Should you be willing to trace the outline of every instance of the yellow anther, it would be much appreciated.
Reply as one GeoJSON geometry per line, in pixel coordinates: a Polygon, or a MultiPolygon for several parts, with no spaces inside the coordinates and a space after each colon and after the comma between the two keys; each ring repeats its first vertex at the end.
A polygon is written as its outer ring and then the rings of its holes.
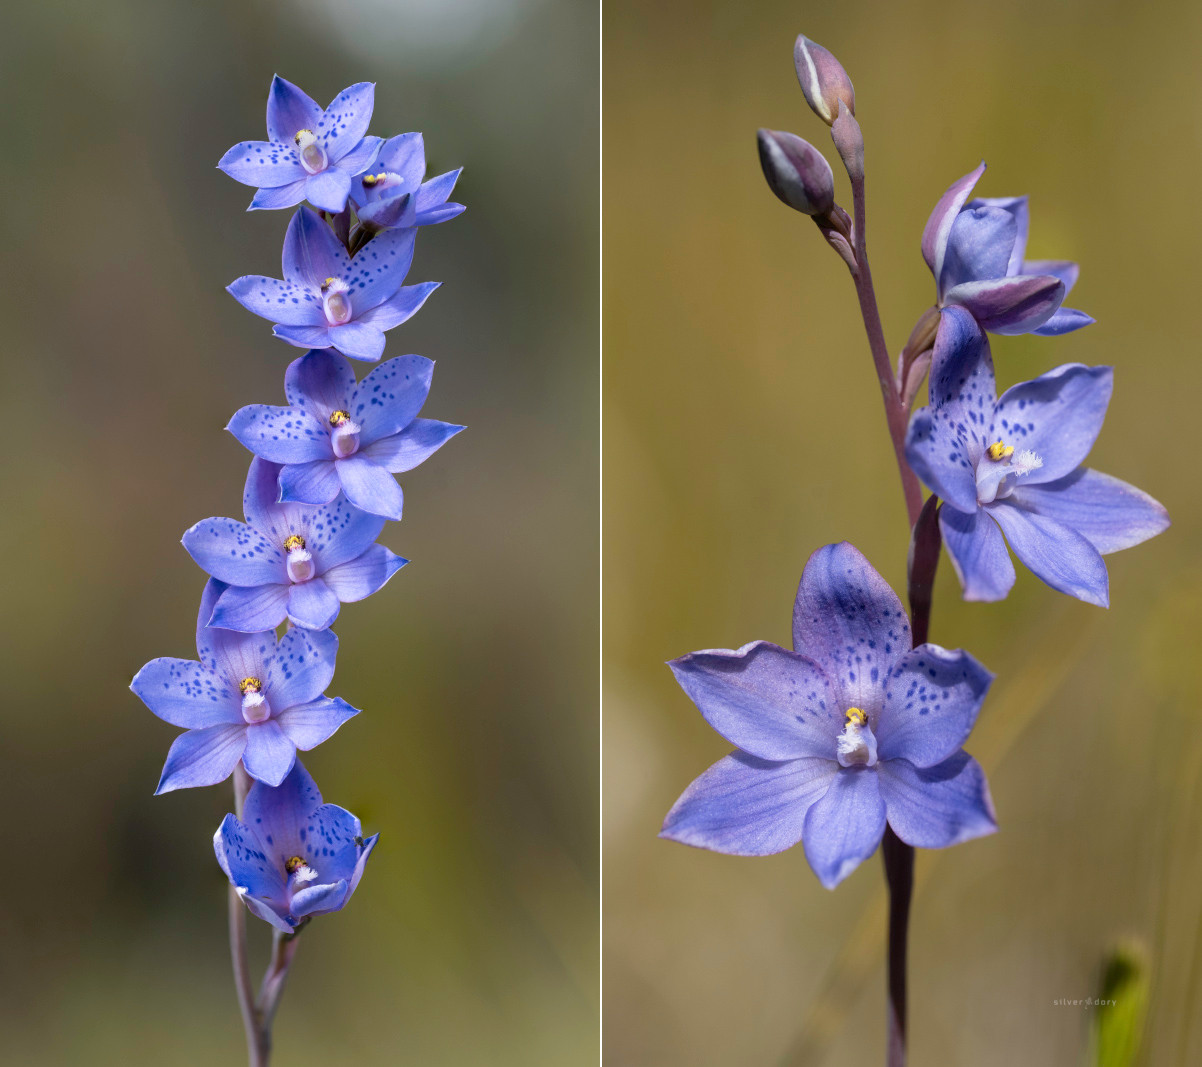
{"type": "Polygon", "coordinates": [[[260,693],[262,686],[261,681],[254,677],[246,677],[239,682],[239,688],[242,694],[253,693],[260,693]]]}
{"type": "Polygon", "coordinates": [[[329,424],[336,427],[342,425],[351,420],[348,412],[344,410],[334,410],[329,417],[329,424]]]}
{"type": "Polygon", "coordinates": [[[366,174],[361,178],[365,187],[371,187],[380,182],[384,181],[387,176],[387,172],[381,172],[378,175],[366,174]]]}
{"type": "Polygon", "coordinates": [[[286,860],[285,867],[288,874],[293,874],[302,867],[307,866],[305,859],[299,856],[292,856],[286,860]]]}
{"type": "Polygon", "coordinates": [[[996,461],[1011,457],[1015,451],[1014,446],[1005,445],[1003,441],[999,440],[988,447],[987,451],[990,458],[996,461]]]}
{"type": "Polygon", "coordinates": [[[305,540],[301,535],[293,534],[286,539],[283,546],[285,550],[290,552],[294,549],[303,549],[307,546],[305,540]]]}
{"type": "Polygon", "coordinates": [[[867,725],[867,717],[864,711],[856,707],[852,707],[846,710],[846,718],[848,724],[853,724],[859,727],[863,727],[867,725]]]}
{"type": "Polygon", "coordinates": [[[334,277],[328,277],[321,283],[321,291],[324,293],[334,286],[338,279],[334,277]]]}
{"type": "Polygon", "coordinates": [[[315,136],[312,130],[304,128],[297,131],[294,135],[294,142],[297,146],[301,146],[302,142],[306,140],[311,144],[315,140],[315,136]]]}

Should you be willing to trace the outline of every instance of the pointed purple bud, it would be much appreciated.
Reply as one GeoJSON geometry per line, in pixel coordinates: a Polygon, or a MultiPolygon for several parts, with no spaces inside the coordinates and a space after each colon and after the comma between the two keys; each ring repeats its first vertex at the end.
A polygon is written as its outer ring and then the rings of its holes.
{"type": "Polygon", "coordinates": [[[834,206],[833,172],[821,153],[806,141],[790,133],[761,129],[757,133],[759,156],[765,177],[771,189],[782,202],[798,211],[811,216],[826,216],[834,206]]]}
{"type": "Polygon", "coordinates": [[[854,116],[855,106],[854,90],[851,80],[838,60],[828,50],[799,34],[794,49],[794,61],[801,89],[811,109],[829,126],[833,124],[839,113],[838,103],[841,99],[854,116]]]}
{"type": "Polygon", "coordinates": [[[838,114],[832,126],[832,139],[853,183],[862,181],[864,177],[864,144],[861,130],[857,121],[847,106],[840,100],[838,104],[838,114]]]}

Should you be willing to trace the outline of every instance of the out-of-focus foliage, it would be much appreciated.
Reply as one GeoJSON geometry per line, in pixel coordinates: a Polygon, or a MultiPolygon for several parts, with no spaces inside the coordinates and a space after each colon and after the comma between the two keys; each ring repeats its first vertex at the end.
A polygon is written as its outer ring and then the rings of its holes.
{"type": "MultiPolygon", "coordinates": [[[[710,854],[655,839],[663,814],[693,777],[728,750],[675,684],[663,660],[699,648],[736,646],[759,637],[787,644],[793,592],[810,551],[847,537],[900,589],[907,554],[904,511],[871,364],[846,270],[807,220],[783,208],[766,186],[754,153],[757,127],[793,131],[837,157],[795,83],[791,46],[800,31],[830,49],[850,72],[867,147],[870,249],[886,332],[895,353],[934,294],[918,243],[929,210],[951,182],[986,157],[981,196],[1031,194],[1031,256],[1080,260],[1083,274],[1071,300],[1099,322],[1063,339],[993,338],[1000,388],[1072,361],[1116,366],[1115,398],[1091,462],[1164,500],[1175,526],[1155,541],[1109,558],[1112,608],[1107,612],[1053,593],[1025,571],[1004,604],[964,604],[945,557],[937,583],[931,640],[969,649],[999,676],[967,747],[987,768],[1002,832],[944,853],[920,853],[912,930],[911,1034],[913,1062],[995,1065],[1080,1063],[1089,1048],[1092,1009],[1054,1003],[1097,996],[1097,963],[1119,938],[1146,943],[1151,990],[1141,1063],[1148,1067],[1202,1060],[1202,848],[1202,740],[1195,648],[1202,628],[1202,511],[1192,447],[1202,378],[1197,299],[1202,204],[1190,192],[1202,125],[1196,66],[1202,27],[1190,4],[985,3],[647,4],[618,0],[605,4],[604,220],[605,572],[605,1034],[607,1062],[623,1066],[879,1063],[884,1040],[883,892],[879,861],[866,862],[833,896],[820,888],[798,850],[754,861],[710,854]]],[[[836,199],[851,199],[837,174],[836,199]]]]}
{"type": "MultiPolygon", "coordinates": [[[[225,942],[225,883],[210,838],[230,804],[230,787],[151,796],[174,730],[154,718],[126,688],[136,669],[155,655],[189,656],[203,576],[177,542],[188,525],[209,515],[237,515],[249,455],[221,428],[241,404],[283,402],[284,367],[298,355],[222,291],[239,274],[276,274],[289,212],[244,213],[251,192],[214,169],[229,144],[263,136],[266,90],[276,71],[324,102],[357,79],[378,83],[373,134],[424,131],[432,174],[463,164],[463,217],[420,234],[411,279],[445,282],[418,317],[389,334],[389,355],[416,352],[438,361],[426,415],[466,423],[470,429],[405,478],[406,518],[384,540],[412,561],[381,594],[342,612],[338,670],[332,690],[364,713],[305,760],[328,800],[354,811],[381,840],[351,907],[306,929],[275,1029],[279,1062],[561,1065],[592,1062],[596,1047],[596,289],[597,87],[595,11],[560,0],[308,3],[53,0],[8,9],[0,56],[7,106],[0,163],[4,333],[0,411],[8,431],[0,537],[5,566],[0,757],[7,869],[0,892],[0,1062],[16,1064],[229,1064],[245,1055],[225,942]]],[[[255,970],[266,964],[267,927],[251,918],[255,970]]]]}

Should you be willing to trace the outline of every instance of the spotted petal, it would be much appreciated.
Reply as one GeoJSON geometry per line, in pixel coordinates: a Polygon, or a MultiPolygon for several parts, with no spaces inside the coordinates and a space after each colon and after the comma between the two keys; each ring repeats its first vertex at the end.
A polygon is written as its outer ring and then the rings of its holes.
{"type": "Polygon", "coordinates": [[[245,447],[254,454],[275,463],[304,463],[323,459],[332,460],[333,452],[330,437],[322,423],[305,411],[294,408],[259,404],[246,406],[237,411],[226,428],[245,447]]]}
{"type": "Polygon", "coordinates": [[[323,111],[316,102],[296,86],[276,75],[270,87],[267,105],[267,131],[270,140],[293,144],[297,131],[307,129],[316,133],[323,119],[323,111]]]}
{"type": "Polygon", "coordinates": [[[235,686],[242,679],[248,677],[263,678],[265,662],[275,653],[276,637],[273,631],[244,633],[209,625],[220,599],[230,587],[215,579],[209,579],[202,596],[198,616],[196,634],[197,651],[201,662],[235,686]]]}
{"type": "Polygon", "coordinates": [[[333,160],[340,159],[357,146],[366,134],[374,108],[374,83],[360,82],[345,88],[331,103],[325,112],[318,131],[322,137],[329,157],[333,160]]]}
{"type": "Polygon", "coordinates": [[[314,700],[323,694],[333,678],[338,642],[336,635],[328,630],[292,629],[281,639],[276,653],[267,665],[264,692],[276,716],[288,708],[314,700]]]}
{"type": "Polygon", "coordinates": [[[298,759],[282,783],[275,789],[252,783],[245,802],[243,817],[247,827],[257,828],[260,835],[270,835],[276,848],[284,855],[302,853],[307,835],[304,831],[312,815],[322,804],[322,796],[309,772],[298,759]]]}
{"type": "Polygon", "coordinates": [[[220,169],[235,180],[247,185],[257,187],[275,188],[305,179],[306,172],[292,147],[278,142],[246,141],[238,144],[229,149],[218,163],[220,169]]]}
{"type": "Polygon", "coordinates": [[[384,302],[398,291],[411,265],[415,244],[415,230],[387,230],[374,238],[355,256],[351,264],[351,275],[346,279],[351,288],[353,305],[357,315],[384,302]]]}
{"type": "MultiPolygon", "coordinates": [[[[313,294],[320,293],[323,282],[329,277],[346,279],[351,269],[351,262],[345,250],[332,231],[311,208],[303,207],[292,217],[286,232],[282,252],[282,269],[284,278],[290,283],[313,294]]],[[[313,298],[320,312],[320,302],[315,294],[313,298]]],[[[324,325],[326,321],[323,310],[319,322],[324,325]]]]}
{"type": "Polygon", "coordinates": [[[431,385],[434,362],[418,355],[403,355],[389,360],[372,371],[355,389],[350,398],[350,415],[360,426],[360,441],[365,445],[403,430],[416,418],[427,398],[431,385]]]}
{"type": "Polygon", "coordinates": [[[242,722],[239,696],[229,682],[202,664],[191,660],[164,657],[150,661],[136,674],[130,688],[156,716],[173,725],[191,729],[201,729],[223,724],[237,724],[242,722]]]}
{"type": "Polygon", "coordinates": [[[347,359],[339,353],[327,350],[311,351],[291,363],[285,374],[285,394],[290,405],[301,408],[316,419],[325,428],[333,411],[347,409],[356,384],[355,373],[347,359]]]}
{"type": "Polygon", "coordinates": [[[309,290],[287,282],[261,276],[245,276],[236,280],[227,287],[227,291],[248,310],[272,322],[292,327],[311,327],[325,324],[324,312],[320,303],[309,290]]]}

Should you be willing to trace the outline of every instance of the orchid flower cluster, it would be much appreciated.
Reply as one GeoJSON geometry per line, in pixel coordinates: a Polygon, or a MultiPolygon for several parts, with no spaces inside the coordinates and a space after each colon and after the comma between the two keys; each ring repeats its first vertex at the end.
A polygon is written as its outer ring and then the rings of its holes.
{"type": "MultiPolygon", "coordinates": [[[[299,88],[276,76],[267,101],[267,141],[246,141],[228,150],[218,167],[256,191],[249,210],[299,207],[286,229],[281,278],[239,277],[227,290],[247,309],[274,323],[274,335],[307,351],[287,367],[283,406],[253,404],[236,412],[227,428],[252,455],[243,496],[243,518],[206,518],[184,533],[183,546],[207,575],[196,627],[197,660],[156,658],[139,671],[130,687],[157,717],[185,730],[171,746],[156,793],[217,784],[234,775],[236,810],[224,819],[213,838],[217,860],[237,897],[231,923],[242,922],[242,905],[275,928],[277,951],[256,1005],[238,982],[253,1063],[266,1063],[271,1018],[292,953],[291,938],[314,916],[340,910],[354,893],[379,835],[364,836],[358,818],[323,799],[298,757],[329,738],[359,710],[327,693],[334,675],[339,640],[331,629],[344,605],[377,593],[407,561],[377,542],[387,520],[401,521],[403,496],[394,475],[414,469],[464,427],[419,416],[431,385],[432,360],[404,354],[380,363],[359,382],[350,360],[380,361],[387,331],[413,316],[438,283],[404,284],[414,253],[417,228],[451,219],[465,208],[449,201],[459,170],[426,180],[423,136],[412,132],[387,140],[366,134],[375,103],[372,83],[353,84],[324,110],[299,88]]],[[[244,950],[234,938],[235,976],[246,970],[244,950]]]]}
{"type": "Polygon", "coordinates": [[[787,205],[808,216],[851,272],[873,357],[910,515],[909,618],[900,600],[859,551],[846,542],[818,549],[805,565],[793,610],[793,650],[765,642],[693,653],[670,663],[678,682],[709,724],[736,748],[694,781],[667,814],[661,837],[732,855],[768,855],[802,842],[809,864],[824,887],[834,888],[882,844],[891,903],[889,1064],[905,1062],[905,944],[914,848],[944,848],[997,830],[994,808],[982,768],[963,750],[994,676],[969,654],[927,642],[932,584],[941,544],[945,544],[967,601],[1004,599],[1017,579],[1010,553],[1053,589],[1098,606],[1110,602],[1105,555],[1143,542],[1169,526],[1166,510],[1142,490],[1083,465],[1101,427],[1112,392],[1112,368],[1069,363],[998,394],[988,334],[1058,336],[1092,324],[1090,316],[1063,305],[1079,274],[1076,263],[1027,259],[1028,199],[972,197],[984,164],[954,183],[936,205],[922,235],[921,252],[935,280],[935,303],[919,319],[895,364],[885,343],[866,252],[863,142],[851,80],[831,52],[801,36],[793,54],[805,101],[826,124],[851,183],[853,213],[836,204],[832,167],[815,147],[789,132],[758,131],[761,166],[771,190],[787,205]],[[912,411],[927,378],[928,405],[912,411]]]}

